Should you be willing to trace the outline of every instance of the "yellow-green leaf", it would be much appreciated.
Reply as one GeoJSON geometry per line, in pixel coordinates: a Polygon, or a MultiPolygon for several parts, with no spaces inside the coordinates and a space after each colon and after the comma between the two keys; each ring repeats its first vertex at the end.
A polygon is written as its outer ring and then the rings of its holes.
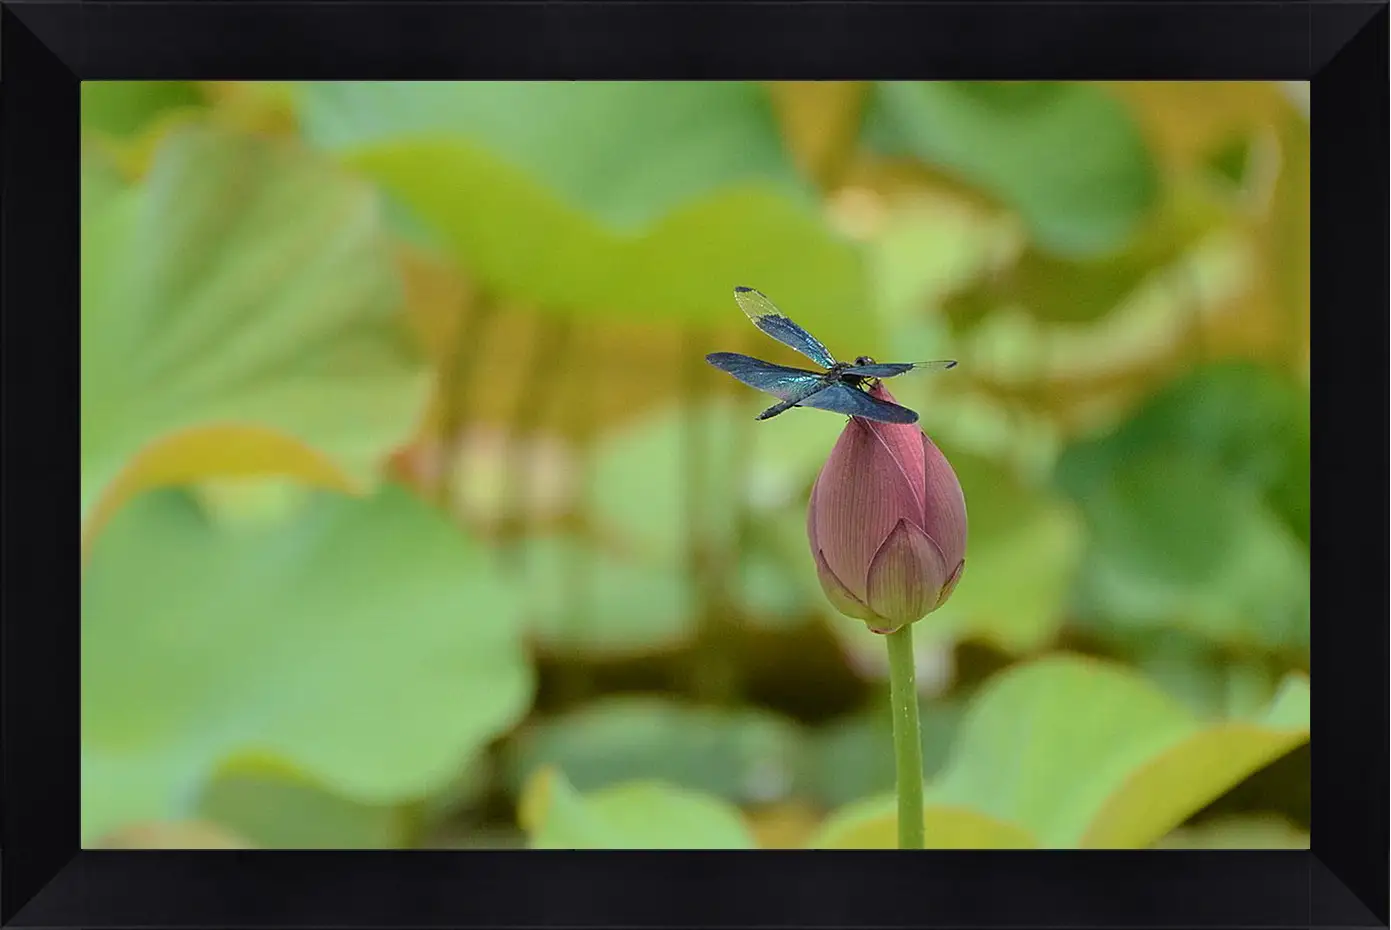
{"type": "Polygon", "coordinates": [[[413,352],[401,314],[401,291],[372,190],[297,146],[191,126],[165,135],[150,171],[139,185],[115,191],[94,183],[84,205],[82,281],[82,519],[85,539],[124,499],[146,488],[219,475],[284,475],[339,490],[371,491],[381,459],[410,433],[426,399],[429,378],[413,352]]]}
{"type": "Polygon", "coordinates": [[[536,772],[524,790],[519,816],[532,848],[600,849],[753,849],[753,840],[737,809],[715,798],[653,780],[624,782],[581,796],[557,769],[548,768],[536,772]]]}
{"type": "MultiPolygon", "coordinates": [[[[942,805],[928,805],[924,807],[925,847],[933,849],[1021,849],[1038,847],[1036,839],[1025,829],[967,808],[942,805]]],[[[829,818],[807,845],[812,848],[869,849],[898,849],[897,816],[897,799],[893,794],[864,800],[844,807],[829,818]]]]}
{"type": "Polygon", "coordinates": [[[1310,833],[1282,817],[1274,814],[1250,814],[1219,817],[1173,831],[1154,844],[1155,849],[1308,849],[1310,845],[1310,833]]]}
{"type": "Polygon", "coordinates": [[[1266,713],[1254,719],[1202,720],[1152,684],[1121,666],[1060,654],[1018,666],[995,677],[973,698],[944,774],[928,791],[932,803],[964,805],[1026,828],[1047,848],[1091,847],[1136,848],[1147,846],[1242,780],[1308,739],[1308,690],[1306,680],[1291,675],[1266,713]]]}
{"type": "Polygon", "coordinates": [[[400,805],[359,803],[337,794],[294,771],[269,771],[259,768],[236,767],[219,772],[201,795],[197,808],[202,817],[251,840],[260,849],[377,849],[402,847],[406,839],[406,817],[400,805]]]}

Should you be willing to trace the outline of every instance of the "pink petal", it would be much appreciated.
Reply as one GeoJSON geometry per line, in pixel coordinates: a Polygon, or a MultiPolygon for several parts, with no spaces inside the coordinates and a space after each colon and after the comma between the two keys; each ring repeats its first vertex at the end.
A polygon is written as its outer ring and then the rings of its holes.
{"type": "Polygon", "coordinates": [[[923,433],[921,443],[925,465],[925,515],[922,527],[938,546],[948,565],[954,565],[964,559],[968,536],[968,525],[965,499],[959,482],[951,465],[935,444],[923,433]]]}
{"type": "Polygon", "coordinates": [[[917,526],[906,520],[900,520],[873,558],[868,575],[868,604],[874,612],[899,627],[919,620],[937,606],[940,592],[949,575],[949,570],[937,545],[917,526]]]}
{"type": "Polygon", "coordinates": [[[963,573],[965,561],[963,559],[958,565],[942,588],[940,593],[937,598],[934,610],[946,603],[955,589],[963,573]]]}
{"type": "MultiPolygon", "coordinates": [[[[913,513],[922,515],[926,508],[925,490],[922,479],[925,468],[925,460],[922,440],[925,435],[917,424],[893,424],[866,420],[866,424],[881,446],[880,452],[892,462],[902,480],[902,493],[906,493],[913,513]]],[[[876,398],[897,403],[880,381],[869,393],[876,398]]]]}
{"type": "Polygon", "coordinates": [[[881,452],[882,447],[864,421],[853,417],[847,424],[831,453],[817,481],[810,504],[809,526],[814,524],[815,548],[819,548],[832,571],[855,597],[863,601],[866,596],[868,567],[875,551],[892,530],[897,521],[905,516],[904,493],[895,493],[904,483],[896,465],[881,452]]]}
{"type": "MultiPolygon", "coordinates": [[[[827,594],[841,612],[867,620],[866,612],[891,625],[914,621],[936,607],[951,566],[963,560],[966,541],[965,500],[951,465],[916,424],[888,424],[851,417],[813,485],[807,518],[807,534],[827,594]],[[888,620],[873,596],[878,589],[894,607],[895,615],[888,620]],[[876,589],[870,573],[877,558],[882,563],[876,589]],[[889,546],[895,532],[904,538],[889,546]],[[915,528],[912,535],[901,527],[905,523],[915,528]]],[[[870,392],[883,400],[894,400],[880,383],[870,392]]]]}
{"type": "Polygon", "coordinates": [[[883,622],[869,608],[845,587],[828,566],[820,549],[813,549],[818,579],[827,598],[835,609],[846,616],[868,622],[883,622]]]}

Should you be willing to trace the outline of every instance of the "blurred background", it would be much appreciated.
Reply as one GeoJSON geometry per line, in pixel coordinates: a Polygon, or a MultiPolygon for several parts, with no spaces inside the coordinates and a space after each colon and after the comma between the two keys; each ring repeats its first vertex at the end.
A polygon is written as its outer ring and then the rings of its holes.
{"type": "Polygon", "coordinates": [[[955,465],[969,505],[967,570],[950,603],[914,626],[928,784],[927,843],[942,847],[1304,847],[1309,833],[1309,131],[1306,83],[148,83],[84,83],[82,227],[83,838],[85,847],[814,847],[895,845],[884,641],[830,609],[818,587],[805,535],[806,495],[845,418],[807,408],[755,423],[769,400],[705,364],[720,349],[806,364],[752,327],[731,298],[733,285],[756,286],[842,358],[959,359],[955,370],[896,378],[892,388],[955,465]]]}

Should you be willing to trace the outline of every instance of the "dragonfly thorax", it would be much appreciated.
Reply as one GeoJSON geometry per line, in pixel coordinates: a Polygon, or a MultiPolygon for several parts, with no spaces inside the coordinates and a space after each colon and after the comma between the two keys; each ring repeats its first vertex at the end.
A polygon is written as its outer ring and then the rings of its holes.
{"type": "Polygon", "coordinates": [[[868,356],[859,356],[852,362],[837,362],[828,369],[828,374],[832,374],[841,375],[849,369],[855,366],[874,364],[874,360],[868,356]]]}

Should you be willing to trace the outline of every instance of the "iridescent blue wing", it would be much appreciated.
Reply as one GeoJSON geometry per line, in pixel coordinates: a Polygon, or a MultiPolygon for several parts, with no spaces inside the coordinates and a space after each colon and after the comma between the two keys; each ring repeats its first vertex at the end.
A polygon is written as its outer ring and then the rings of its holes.
{"type": "Polygon", "coordinates": [[[738,286],[734,288],[734,296],[740,307],[759,329],[771,337],[801,353],[828,369],[836,364],[834,358],[822,343],[786,316],[762,293],[750,287],[738,286]]]}
{"type": "Polygon", "coordinates": [[[888,423],[908,424],[917,422],[919,416],[915,411],[897,404],[880,400],[859,389],[837,382],[801,401],[800,406],[821,409],[888,423]]]}
{"type": "Polygon", "coordinates": [[[828,384],[826,374],[778,365],[737,353],[717,352],[706,355],[706,360],[713,366],[728,373],[745,384],[784,400],[809,394],[828,384]]]}
{"type": "Polygon", "coordinates": [[[755,419],[760,420],[765,420],[782,413],[795,406],[802,405],[805,400],[818,392],[822,391],[835,382],[828,379],[818,379],[820,380],[802,385],[791,391],[776,404],[761,412],[755,419]]]}
{"type": "Polygon", "coordinates": [[[945,370],[954,367],[958,363],[954,360],[937,360],[917,363],[873,363],[849,366],[843,371],[847,374],[873,378],[886,378],[895,376],[911,370],[945,370]]]}

